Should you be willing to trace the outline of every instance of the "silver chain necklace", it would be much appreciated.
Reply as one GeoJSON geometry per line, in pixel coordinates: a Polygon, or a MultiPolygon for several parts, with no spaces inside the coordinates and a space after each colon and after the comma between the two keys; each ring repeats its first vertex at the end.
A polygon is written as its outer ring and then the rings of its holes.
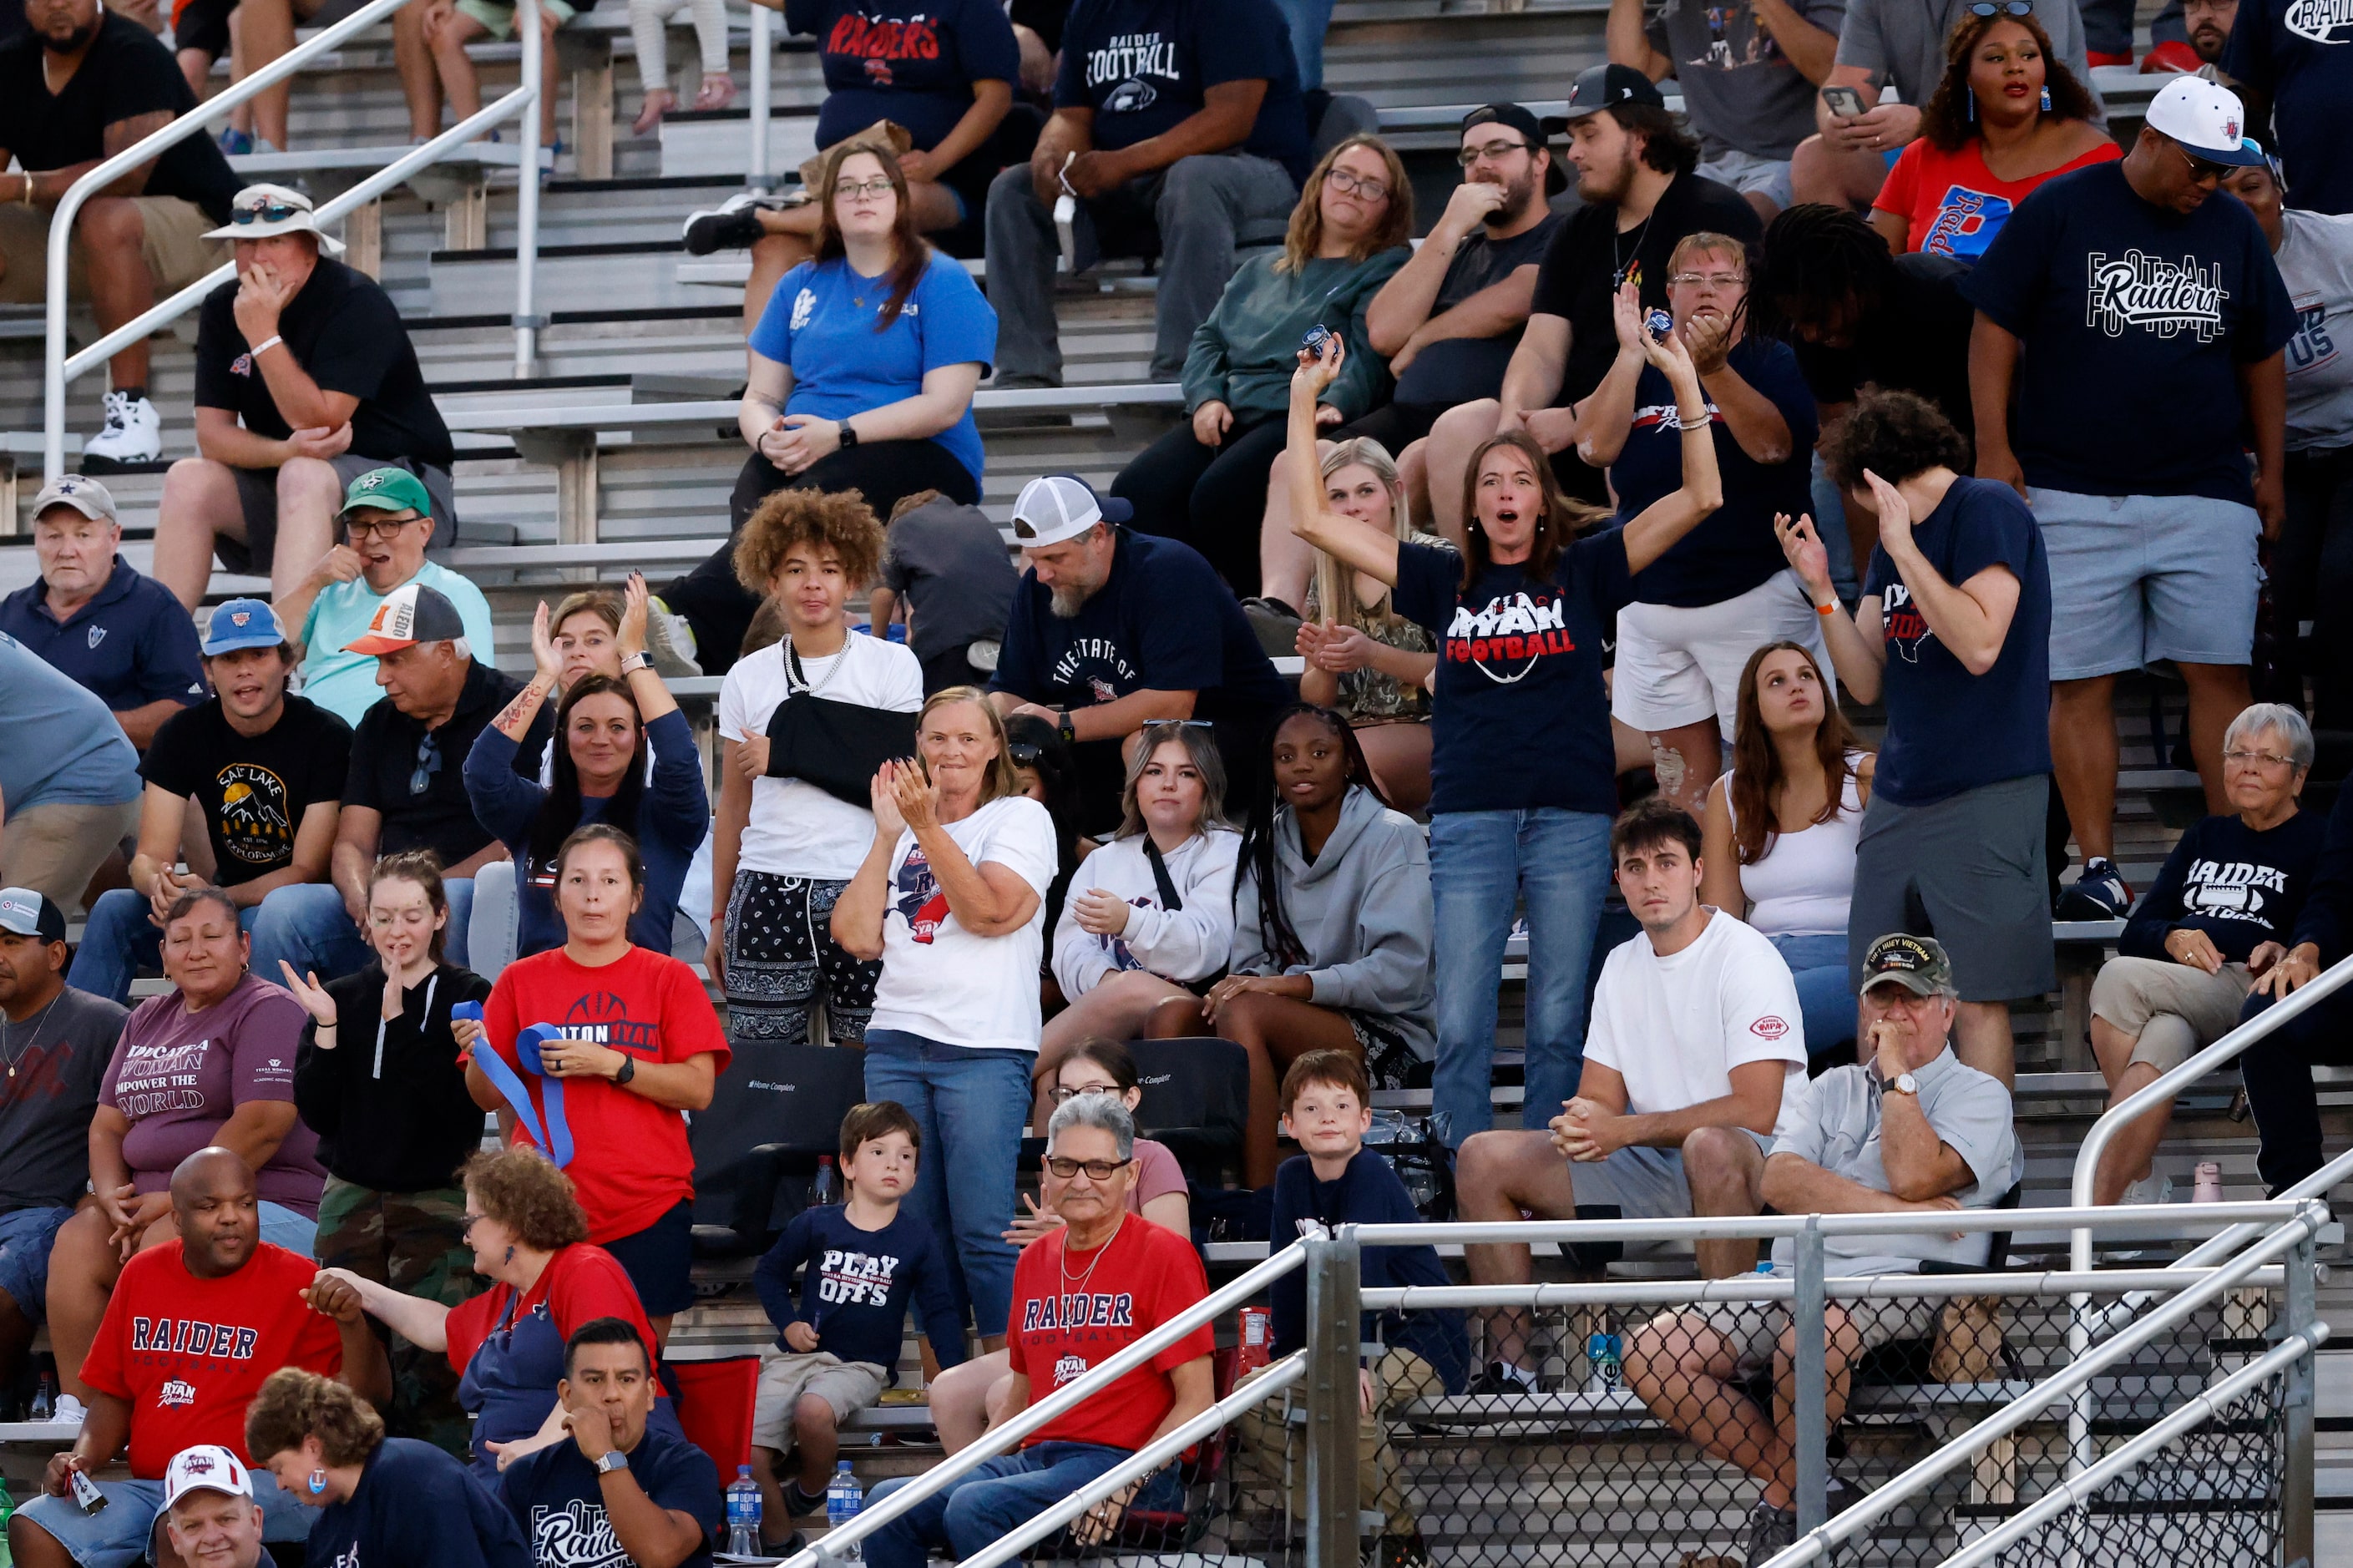
{"type": "Polygon", "coordinates": [[[1095,1250],[1095,1256],[1082,1274],[1073,1282],[1068,1268],[1069,1233],[1066,1226],[1064,1249],[1058,1259],[1064,1296],[1070,1296],[1083,1289],[1089,1282],[1124,1227],[1125,1214],[1124,1208],[1111,1236],[1095,1250]]]}
{"type": "Polygon", "coordinates": [[[32,1040],[20,1048],[11,1049],[8,1043],[8,1033],[11,1026],[0,1019],[0,1058],[5,1058],[9,1081],[17,1078],[19,1064],[26,1056],[37,1049],[50,1016],[64,993],[62,989],[43,1009],[35,1024],[32,1040]]]}

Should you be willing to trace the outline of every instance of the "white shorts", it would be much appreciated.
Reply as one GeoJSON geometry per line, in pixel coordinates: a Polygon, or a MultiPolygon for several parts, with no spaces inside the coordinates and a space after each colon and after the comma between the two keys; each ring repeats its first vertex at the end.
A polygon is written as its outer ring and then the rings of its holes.
{"type": "Polygon", "coordinates": [[[1612,708],[1614,717],[1635,730],[1652,732],[1694,724],[1715,716],[1726,744],[1732,741],[1737,709],[1739,679],[1749,658],[1761,646],[1782,639],[1797,642],[1810,650],[1835,694],[1835,682],[1817,611],[1792,571],[1783,570],[1746,594],[1715,605],[1691,607],[1631,603],[1619,612],[1612,708]]]}
{"type": "Polygon", "coordinates": [[[1792,205],[1791,164],[1788,160],[1777,160],[1736,150],[1728,149],[1698,163],[1695,173],[1725,184],[1745,195],[1753,193],[1763,194],[1781,207],[1792,205]]]}

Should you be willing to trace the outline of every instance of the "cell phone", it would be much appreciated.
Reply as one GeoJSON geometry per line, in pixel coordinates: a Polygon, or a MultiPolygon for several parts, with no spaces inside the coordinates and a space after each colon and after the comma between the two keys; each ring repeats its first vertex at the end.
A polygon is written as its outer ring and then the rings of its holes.
{"type": "Polygon", "coordinates": [[[1867,106],[1858,89],[1849,85],[1833,85],[1821,89],[1821,96],[1833,115],[1841,118],[1856,118],[1867,112],[1867,106]]]}

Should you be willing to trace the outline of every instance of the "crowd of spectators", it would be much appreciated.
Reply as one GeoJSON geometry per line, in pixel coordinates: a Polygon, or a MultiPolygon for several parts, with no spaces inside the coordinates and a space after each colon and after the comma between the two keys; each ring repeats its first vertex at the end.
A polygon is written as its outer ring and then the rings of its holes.
{"type": "MultiPolygon", "coordinates": [[[[839,1129],[841,1197],[784,1224],[754,1275],[773,1330],[751,1427],[770,1545],[822,1506],[844,1426],[896,1381],[911,1308],[928,1343],[941,1437],[960,1448],[1204,1297],[1188,1170],[1138,1131],[1140,1041],[1236,1080],[1231,1171],[1271,1199],[1273,1246],[1314,1225],[1413,1218],[1414,1200],[1367,1137],[1376,1095],[1424,1087],[1463,1218],[1956,1210],[2015,1200],[2010,1005],[2053,989],[2052,916],[2126,920],[2091,994],[2089,1041],[2116,1104],[2343,958],[2353,938],[2353,804],[2298,805],[2353,690],[2353,381],[2348,53],[2256,0],[2190,0],[2149,63],[2171,75],[2122,143],[2092,82],[2116,19],[2094,0],[1613,0],[1607,59],[1568,84],[1565,144],[1516,103],[1464,116],[1456,186],[1419,245],[1405,162],[1319,89],[1326,4],[1081,0],[1048,28],[985,3],[904,16],[787,0],[828,89],[802,201],[744,197],[689,221],[689,248],[749,247],[749,365],[727,543],[681,578],[538,606],[527,683],[500,671],[481,590],[435,558],[456,536],[451,443],[390,296],[337,256],[301,191],[235,183],[212,141],[192,138],[83,209],[72,254],[103,329],[232,258],[198,325],[195,457],[171,466],[146,577],[99,479],[59,476],[32,506],[40,581],[0,603],[0,1376],[18,1373],[44,1326],[76,1441],[8,1531],[22,1563],[259,1562],[264,1540],[448,1563],[705,1563],[719,1543],[718,1473],[683,1429],[662,1360],[693,1290],[694,1115],[729,1094],[734,1045],[860,1047],[863,1099],[839,1129]],[[1157,262],[1152,367],[1185,408],[1104,489],[1068,472],[1030,478],[1011,509],[1018,567],[986,510],[976,389],[1059,386],[1053,275],[1126,254],[1157,262]],[[2161,662],[2179,676],[2206,808],[2137,901],[2117,865],[2116,677],[2161,662]],[[1521,1126],[1493,1126],[1500,980],[1515,941],[1526,953],[1521,1126]],[[720,676],[714,785],[670,680],[720,676]],[[216,558],[272,589],[200,616],[216,558]],[[67,1494],[127,1447],[131,1476],[92,1513],[67,1494]],[[1043,1133],[1040,1194],[1020,1213],[1022,1138],[1043,1133]],[[1840,704],[1884,713],[1874,752],[1840,704]]],[[[27,32],[0,45],[1,184],[0,285],[39,298],[49,204],[77,175],[194,101],[162,44],[91,0],[26,0],[27,32]]],[[[872,1536],[879,1568],[970,1553],[1208,1407],[1207,1326],[872,1536]]],[[[1744,1547],[1759,1563],[1795,1531],[1789,1402],[1742,1381],[1793,1374],[1771,1314],[1710,1310],[1655,1319],[1626,1344],[1627,1384],[1664,1421],[1759,1483],[1744,1547]]],[[[1390,1561],[1424,1552],[1383,1425],[1408,1400],[1536,1386],[1526,1311],[1369,1321],[1362,1485],[1390,1561]]],[[[2353,1060],[2353,1005],[2332,997],[2242,1059],[2268,1188],[2321,1164],[2314,1064],[2353,1060]]],[[[402,15],[400,58],[418,135],[480,97],[465,43],[512,30],[512,7],[465,0],[402,15]]],[[[142,344],[118,353],[94,467],[161,455],[142,344]]],[[[1841,1274],[1983,1263],[1983,1235],[1839,1237],[1841,1274]]],[[[1898,1298],[1830,1311],[1833,1410],[1865,1350],[1927,1329],[1898,1298]]],[[[2110,1146],[2095,1201],[2167,1202],[2161,1107],[2110,1146]]],[[[650,0],[637,6],[644,132],[680,104],[650,0]]],[[[1168,1501],[1166,1476],[1134,1484],[1071,1523],[1082,1545],[1168,1501]]],[[[1368,1252],[1366,1284],[1442,1284],[1434,1253],[1368,1252]]],[[[733,96],[715,8],[697,5],[706,110],[733,96]]],[[[1525,1246],[1467,1247],[1474,1283],[1528,1279],[1525,1246]]],[[[1753,1243],[1705,1240],[1703,1275],[1758,1268],[1753,1243]]],[[[1273,1300],[1278,1354],[1304,1333],[1295,1279],[1273,1300]]],[[[278,11],[254,13],[247,69],[281,47],[278,11]]],[[[1240,1439],[1285,1455],[1296,1437],[1270,1410],[1240,1439]]],[[[202,80],[211,11],[174,39],[202,80]]]]}

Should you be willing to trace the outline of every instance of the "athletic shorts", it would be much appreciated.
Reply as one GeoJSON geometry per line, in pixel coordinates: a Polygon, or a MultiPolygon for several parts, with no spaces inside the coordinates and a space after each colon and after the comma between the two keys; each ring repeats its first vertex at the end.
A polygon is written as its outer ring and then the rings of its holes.
{"type": "Polygon", "coordinates": [[[691,1271],[692,1261],[692,1202],[683,1199],[650,1225],[638,1232],[603,1243],[603,1249],[622,1266],[638,1292],[641,1307],[649,1318],[670,1316],[687,1310],[693,1302],[691,1271]]]}
{"type": "MultiPolygon", "coordinates": [[[[1770,1365],[1789,1320],[1788,1309],[1781,1302],[1726,1302],[1711,1304],[1692,1311],[1663,1313],[1653,1324],[1670,1323],[1678,1318],[1715,1332],[1727,1342],[1744,1375],[1770,1365]]],[[[1830,1311],[1844,1315],[1865,1352],[1895,1340],[1926,1338],[1935,1332],[1944,1303],[1939,1300],[1906,1300],[1895,1298],[1866,1298],[1829,1303],[1830,1311]]]]}
{"type": "Polygon", "coordinates": [[[2052,680],[2080,679],[2139,668],[2159,659],[2203,665],[2244,666],[2251,662],[2260,577],[2256,553],[2261,521],[2253,507],[2199,496],[2093,496],[2034,488],[2029,500],[2043,533],[2053,606],[2050,651],[2052,680]]]}
{"type": "Polygon", "coordinates": [[[1782,639],[1806,646],[1827,678],[1834,680],[1819,615],[1793,572],[1784,569],[1746,593],[1715,605],[1693,607],[1632,603],[1619,611],[1611,713],[1622,723],[1647,733],[1702,723],[1713,716],[1727,747],[1734,738],[1740,676],[1757,648],[1782,639]]]}
{"type": "MultiPolygon", "coordinates": [[[[246,538],[241,542],[222,533],[215,534],[215,551],[226,569],[234,574],[267,576],[271,573],[278,531],[277,469],[234,468],[246,538]]],[[[379,458],[346,452],[328,459],[340,486],[346,488],[361,475],[383,467],[399,467],[421,477],[434,508],[435,526],[430,543],[436,551],[447,548],[455,537],[457,521],[449,470],[404,458],[379,458]]]]}
{"type": "MultiPolygon", "coordinates": [[[[456,0],[455,9],[480,24],[494,40],[504,42],[512,37],[516,8],[512,3],[501,4],[498,0],[456,0]]],[[[554,16],[558,26],[569,22],[579,12],[566,0],[538,0],[542,8],[554,16]]]]}
{"type": "Polygon", "coordinates": [[[873,1406],[890,1382],[890,1373],[881,1366],[865,1363],[845,1363],[830,1352],[791,1352],[772,1348],[764,1352],[757,1384],[752,1439],[754,1445],[786,1453],[794,1447],[793,1416],[800,1397],[812,1394],[824,1400],[831,1410],[837,1429],[857,1412],[873,1406]]]}
{"type": "Polygon", "coordinates": [[[2040,774],[1979,785],[1928,805],[1905,806],[1875,791],[1866,807],[1859,837],[1849,920],[1849,980],[1860,994],[1863,954],[1877,937],[1899,931],[1936,937],[1951,958],[1957,990],[1964,1002],[1998,1002],[2044,994],[2056,985],[2047,882],[2045,837],[2049,778],[2040,774]]]}
{"type": "MultiPolygon", "coordinates": [[[[1589,1208],[1614,1208],[1622,1218],[1676,1218],[1691,1216],[1694,1211],[1681,1150],[1629,1145],[1595,1163],[1570,1163],[1568,1166],[1577,1207],[1581,1217],[1589,1208]]],[[[1741,1129],[1757,1145],[1760,1157],[1770,1151],[1772,1139],[1741,1129]]]]}
{"type": "Polygon", "coordinates": [[[1792,205],[1791,162],[1786,159],[1778,160],[1729,149],[1697,164],[1695,173],[1730,186],[1744,195],[1759,193],[1781,207],[1792,205]]]}

